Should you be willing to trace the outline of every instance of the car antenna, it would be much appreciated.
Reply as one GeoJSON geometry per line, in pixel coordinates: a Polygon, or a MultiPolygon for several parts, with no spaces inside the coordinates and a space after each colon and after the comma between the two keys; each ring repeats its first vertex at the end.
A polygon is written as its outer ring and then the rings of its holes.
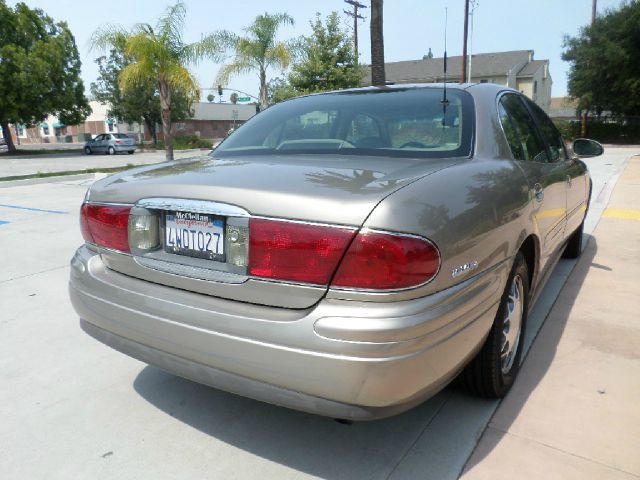
{"type": "Polygon", "coordinates": [[[442,126],[445,127],[445,122],[446,110],[449,104],[449,101],[447,97],[447,86],[446,88],[447,80],[447,32],[448,14],[448,10],[445,6],[445,17],[444,40],[444,55],[443,62],[444,74],[443,97],[440,103],[441,103],[443,107],[443,111],[442,126]]]}

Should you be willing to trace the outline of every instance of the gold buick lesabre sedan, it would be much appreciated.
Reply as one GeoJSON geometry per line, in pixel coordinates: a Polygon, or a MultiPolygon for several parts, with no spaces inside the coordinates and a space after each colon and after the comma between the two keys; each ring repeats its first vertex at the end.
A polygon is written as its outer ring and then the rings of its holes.
{"type": "Polygon", "coordinates": [[[122,352],[173,373],[230,392],[279,405],[341,419],[368,420],[397,414],[419,404],[455,379],[470,392],[487,397],[504,397],[518,373],[528,312],[561,254],[576,258],[581,251],[584,220],[591,192],[590,174],[579,157],[602,154],[601,145],[581,138],[569,149],[544,111],[520,93],[494,84],[467,84],[457,86],[421,85],[362,88],[296,98],[268,108],[237,129],[207,156],[137,168],[99,180],[89,189],[81,209],[81,229],[85,241],[71,261],[70,296],[84,332],[122,352]]]}

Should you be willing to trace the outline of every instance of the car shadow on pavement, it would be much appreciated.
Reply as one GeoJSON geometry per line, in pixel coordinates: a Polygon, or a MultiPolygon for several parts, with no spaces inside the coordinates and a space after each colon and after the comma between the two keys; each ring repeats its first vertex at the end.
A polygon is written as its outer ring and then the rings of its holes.
{"type": "MultiPolygon", "coordinates": [[[[134,389],[150,403],[175,418],[219,440],[250,453],[304,473],[327,479],[387,478],[453,393],[450,389],[445,390],[416,408],[395,417],[371,422],[339,423],[332,419],[279,407],[228,393],[175,376],[147,365],[134,380],[134,389]]],[[[255,461],[241,468],[246,474],[254,467],[259,467],[260,463],[255,461]]]]}
{"type": "MultiPolygon", "coordinates": [[[[509,431],[511,426],[518,417],[529,398],[546,375],[557,353],[558,347],[573,307],[584,283],[585,278],[591,268],[611,269],[605,265],[592,263],[598,249],[596,238],[590,235],[583,252],[555,300],[552,309],[554,318],[546,318],[551,312],[547,313],[540,328],[536,333],[537,344],[532,345],[523,361],[521,370],[514,386],[499,407],[500,421],[499,427],[491,429],[491,434],[487,435],[487,430],[466,465],[464,471],[470,471],[494,450],[509,431]],[[537,338],[544,327],[544,339],[537,338]],[[530,353],[535,356],[529,358],[530,353]]],[[[494,419],[488,424],[491,428],[494,419]]]]}

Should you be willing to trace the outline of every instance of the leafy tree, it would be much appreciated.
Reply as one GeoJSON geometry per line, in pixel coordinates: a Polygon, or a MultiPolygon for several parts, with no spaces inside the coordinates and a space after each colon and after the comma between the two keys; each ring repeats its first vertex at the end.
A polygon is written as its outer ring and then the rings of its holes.
{"type": "MultiPolygon", "coordinates": [[[[121,121],[130,123],[143,121],[147,129],[151,133],[154,143],[157,143],[156,125],[162,121],[158,88],[154,79],[149,79],[143,83],[131,86],[124,91],[119,84],[119,76],[123,69],[133,61],[124,54],[125,36],[118,43],[117,48],[112,48],[107,56],[101,56],[95,60],[98,65],[99,73],[97,81],[92,83],[90,87],[91,93],[96,100],[109,106],[108,115],[121,121]]],[[[190,102],[183,93],[176,91],[173,96],[171,114],[172,122],[192,117],[190,102]]]]}
{"type": "Polygon", "coordinates": [[[175,92],[182,92],[189,102],[197,101],[200,93],[198,83],[186,66],[208,58],[216,62],[221,60],[224,50],[218,34],[212,34],[204,37],[198,42],[186,44],[183,39],[186,11],[185,3],[179,2],[167,9],[163,16],[159,19],[155,28],[148,24],[137,24],[130,33],[119,27],[110,26],[96,31],[91,39],[93,47],[99,49],[116,48],[124,36],[124,54],[133,61],[125,66],[118,76],[119,85],[124,92],[130,88],[144,86],[151,78],[156,84],[159,95],[163,133],[166,149],[166,160],[173,160],[173,133],[171,129],[171,113],[175,105],[175,92]]]}
{"type": "Polygon", "coordinates": [[[270,80],[267,85],[268,99],[269,106],[275,104],[302,94],[305,92],[299,92],[294,89],[289,82],[287,76],[282,76],[280,77],[276,77],[270,80]]]}
{"type": "Polygon", "coordinates": [[[341,89],[359,86],[363,73],[362,68],[358,66],[352,45],[349,32],[341,27],[337,12],[331,12],[323,24],[320,14],[316,14],[316,20],[311,22],[312,34],[298,40],[296,49],[297,59],[293,65],[291,71],[285,78],[279,77],[269,82],[269,92],[270,102],[275,103],[299,95],[317,92],[341,89]]]}
{"type": "Polygon", "coordinates": [[[576,37],[565,37],[563,59],[571,64],[568,76],[568,89],[570,96],[579,98],[579,109],[592,109],[598,113],[609,111],[618,116],[629,116],[640,115],[640,38],[640,2],[623,2],[617,10],[610,10],[604,15],[597,18],[591,26],[583,27],[576,37]]]}
{"type": "Polygon", "coordinates": [[[15,150],[8,123],[32,125],[39,123],[49,114],[56,114],[61,122],[71,125],[81,123],[90,113],[90,108],[84,94],[84,85],[80,78],[81,63],[74,38],[65,22],[56,22],[40,9],[30,9],[25,3],[18,3],[13,10],[6,5],[5,0],[0,0],[0,124],[10,152],[15,150]]]}
{"type": "Polygon", "coordinates": [[[316,19],[311,23],[312,35],[308,37],[303,37],[299,61],[294,64],[288,79],[290,84],[298,94],[340,89],[358,86],[363,73],[357,64],[349,33],[341,27],[337,11],[328,15],[324,24],[320,18],[320,14],[316,14],[316,19]]]}
{"type": "Polygon", "coordinates": [[[293,52],[293,45],[276,41],[277,30],[284,25],[294,25],[294,19],[286,13],[273,14],[265,13],[256,17],[254,21],[245,31],[246,36],[239,36],[230,32],[224,32],[225,44],[234,51],[234,57],[231,63],[223,65],[218,73],[216,83],[226,85],[231,77],[257,71],[260,84],[260,102],[264,109],[268,104],[267,69],[271,67],[277,67],[283,70],[287,69],[291,60],[293,52]]]}
{"type": "Polygon", "coordinates": [[[371,47],[371,63],[372,85],[385,85],[385,73],[384,50],[383,27],[383,0],[371,0],[371,14],[370,25],[371,47]]]}

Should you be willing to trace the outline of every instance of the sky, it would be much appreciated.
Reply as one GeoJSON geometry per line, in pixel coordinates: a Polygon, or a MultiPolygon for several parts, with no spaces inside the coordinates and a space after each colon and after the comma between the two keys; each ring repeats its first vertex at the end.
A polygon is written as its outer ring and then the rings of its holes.
{"type": "MultiPolygon", "coordinates": [[[[591,0],[474,0],[476,5],[473,16],[473,34],[470,38],[470,49],[474,54],[514,50],[534,50],[534,59],[550,59],[550,71],[553,81],[552,96],[563,96],[567,94],[566,78],[569,65],[561,60],[563,39],[565,35],[574,35],[591,20],[591,0]]],[[[449,56],[462,55],[464,0],[385,0],[384,5],[384,28],[385,58],[386,62],[419,59],[431,49],[435,57],[442,57],[444,50],[445,8],[448,14],[447,49],[449,56]]],[[[223,29],[239,33],[266,9],[269,13],[286,12],[294,18],[295,25],[281,28],[278,39],[284,40],[311,33],[310,22],[318,11],[323,17],[334,11],[341,13],[346,25],[353,25],[342,12],[348,6],[341,0],[272,0],[268,2],[256,0],[236,0],[232,2],[211,0],[186,0],[187,11],[185,41],[196,41],[204,34],[223,29]]],[[[149,23],[153,25],[172,0],[112,0],[108,2],[93,0],[25,0],[31,8],[40,8],[57,21],[66,21],[75,37],[82,61],[82,76],[88,93],[90,83],[96,80],[99,71],[93,60],[102,53],[90,49],[89,40],[95,29],[112,23],[128,28],[137,23],[149,23]]],[[[205,61],[191,68],[202,88],[213,88],[220,65],[205,61]]],[[[362,11],[367,18],[359,24],[360,63],[370,63],[369,9],[362,11]]],[[[257,75],[252,74],[232,79],[228,86],[258,96],[259,85],[257,75]]],[[[598,0],[598,14],[621,5],[623,0],[598,0]]],[[[268,78],[280,75],[280,71],[271,71],[268,78]]],[[[369,5],[369,0],[359,0],[363,4],[369,5]]],[[[16,1],[8,0],[8,4],[15,5],[16,1]]]]}

